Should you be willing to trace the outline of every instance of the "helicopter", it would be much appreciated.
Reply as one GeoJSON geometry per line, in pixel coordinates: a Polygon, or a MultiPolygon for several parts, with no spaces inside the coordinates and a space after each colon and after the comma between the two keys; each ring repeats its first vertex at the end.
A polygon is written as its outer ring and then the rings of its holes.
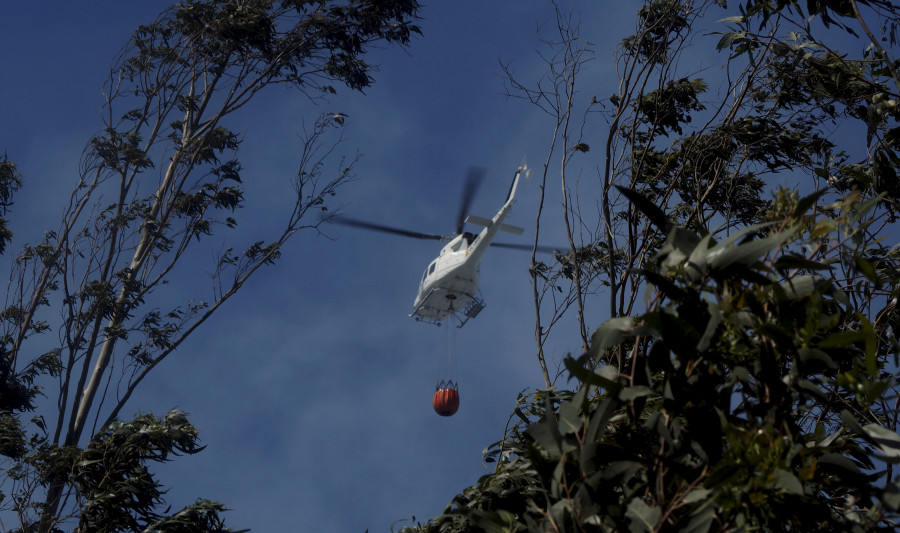
{"type": "Polygon", "coordinates": [[[504,203],[491,219],[466,214],[473,196],[485,173],[485,169],[476,166],[469,169],[457,218],[455,235],[451,236],[421,233],[339,216],[331,220],[336,223],[415,238],[437,240],[447,242],[436,258],[429,263],[419,283],[418,290],[410,316],[417,320],[439,325],[454,315],[459,322],[458,328],[462,327],[484,309],[485,303],[479,292],[479,264],[489,246],[528,250],[533,246],[493,242],[499,231],[521,236],[525,229],[503,223],[513,205],[517,188],[521,179],[531,174],[524,161],[516,170],[504,203]],[[463,230],[466,223],[484,228],[478,234],[463,230]]]}

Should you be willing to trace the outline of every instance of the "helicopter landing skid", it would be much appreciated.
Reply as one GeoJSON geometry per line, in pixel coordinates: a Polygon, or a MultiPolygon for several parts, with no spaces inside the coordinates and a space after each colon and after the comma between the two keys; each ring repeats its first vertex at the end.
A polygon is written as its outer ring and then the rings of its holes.
{"type": "Polygon", "coordinates": [[[445,296],[451,301],[448,313],[441,319],[436,319],[426,318],[420,315],[419,312],[436,292],[433,288],[427,296],[414,310],[409,316],[414,317],[416,321],[441,326],[444,320],[454,317],[459,321],[457,328],[462,328],[470,319],[474,318],[484,309],[485,305],[483,299],[478,296],[472,295],[465,295],[470,299],[462,311],[455,310],[451,302],[457,298],[454,294],[445,296]]]}
{"type": "Polygon", "coordinates": [[[414,318],[416,322],[422,322],[428,324],[434,325],[440,327],[443,323],[440,321],[431,320],[416,316],[414,318]]]}

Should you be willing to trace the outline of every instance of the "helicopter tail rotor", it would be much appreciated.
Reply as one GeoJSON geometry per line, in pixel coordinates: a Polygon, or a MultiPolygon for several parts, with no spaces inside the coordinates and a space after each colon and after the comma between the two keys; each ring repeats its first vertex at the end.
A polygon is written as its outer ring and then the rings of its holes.
{"type": "Polygon", "coordinates": [[[517,172],[523,172],[526,183],[526,185],[530,185],[532,177],[532,170],[528,167],[526,157],[523,157],[522,164],[518,167],[517,172]]]}

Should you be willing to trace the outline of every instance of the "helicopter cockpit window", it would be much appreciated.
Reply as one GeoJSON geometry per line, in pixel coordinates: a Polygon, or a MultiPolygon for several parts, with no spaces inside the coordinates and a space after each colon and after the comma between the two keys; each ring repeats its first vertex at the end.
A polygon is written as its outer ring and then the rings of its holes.
{"type": "Polygon", "coordinates": [[[437,266],[437,261],[435,261],[429,265],[425,270],[425,272],[422,276],[422,281],[424,282],[430,275],[434,274],[434,268],[436,264],[437,266]]]}
{"type": "Polygon", "coordinates": [[[426,280],[429,275],[433,274],[436,266],[436,261],[432,262],[423,275],[423,282],[426,280]]]}

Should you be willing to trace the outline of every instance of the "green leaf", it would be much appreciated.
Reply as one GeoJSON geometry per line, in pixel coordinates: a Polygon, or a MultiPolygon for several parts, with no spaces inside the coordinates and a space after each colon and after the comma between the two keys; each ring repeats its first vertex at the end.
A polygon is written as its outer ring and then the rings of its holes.
{"type": "Polygon", "coordinates": [[[824,454],[818,459],[819,463],[830,465],[838,468],[852,474],[859,474],[860,472],[859,468],[854,461],[844,455],[837,453],[830,452],[824,454]]]}
{"type": "Polygon", "coordinates": [[[723,316],[718,304],[710,300],[707,304],[707,309],[710,317],[703,334],[697,345],[697,350],[702,352],[707,350],[719,326],[723,320],[723,316]]]}
{"type": "Polygon", "coordinates": [[[564,365],[571,375],[584,384],[603,388],[612,389],[620,387],[616,379],[615,370],[605,365],[600,367],[596,372],[586,368],[576,360],[568,356],[564,361],[564,365]],[[613,373],[608,373],[610,369],[613,373]]]}
{"type": "MultiPolygon", "coordinates": [[[[712,240],[712,234],[707,234],[700,239],[689,255],[687,261],[687,266],[694,270],[692,278],[694,280],[698,279],[706,273],[707,269],[707,263],[710,256],[710,244],[712,240]]],[[[685,273],[691,274],[690,269],[685,273]]]]}
{"type": "Polygon", "coordinates": [[[672,225],[661,208],[645,196],[631,189],[616,185],[616,187],[635,207],[647,216],[651,223],[661,230],[666,230],[672,225]]]}
{"type": "Polygon", "coordinates": [[[596,360],[609,348],[617,345],[633,334],[635,323],[633,317],[615,317],[608,320],[594,331],[591,337],[591,346],[589,352],[591,359],[596,360]]]}
{"type": "MultiPolygon", "coordinates": [[[[804,197],[799,200],[794,210],[793,215],[796,219],[807,213],[810,208],[828,191],[824,189],[819,191],[818,191],[804,197]]],[[[828,175],[826,172],[824,177],[827,179],[828,175]]]]}
{"type": "Polygon", "coordinates": [[[784,254],[775,261],[774,265],[777,269],[782,270],[800,269],[807,270],[831,270],[833,266],[810,260],[802,256],[794,254],[784,254]]]}
{"type": "Polygon", "coordinates": [[[712,504],[712,499],[708,503],[700,507],[696,512],[692,514],[691,519],[687,525],[679,531],[681,533],[707,533],[710,529],[716,515],[716,506],[712,504]]]}
{"type": "Polygon", "coordinates": [[[802,362],[818,361],[824,364],[828,368],[833,370],[838,368],[831,357],[825,352],[821,350],[812,348],[799,348],[797,351],[798,356],[802,362]]]}
{"type": "MultiPolygon", "coordinates": [[[[641,463],[637,461],[627,460],[611,461],[598,477],[600,480],[607,481],[613,480],[622,481],[626,481],[636,474],[641,468],[641,463]]],[[[597,453],[604,453],[609,456],[614,452],[621,453],[621,449],[608,445],[603,446],[598,446],[598,450],[603,450],[597,453]]]]}
{"type": "Polygon", "coordinates": [[[850,411],[845,409],[841,411],[840,415],[842,423],[855,434],[863,437],[870,440],[867,433],[865,433],[859,423],[855,417],[850,411]]]}
{"type": "Polygon", "coordinates": [[[857,267],[862,274],[870,281],[876,284],[876,288],[881,288],[881,280],[871,263],[867,259],[860,255],[859,255],[854,258],[857,267]]]}
{"type": "Polygon", "coordinates": [[[861,326],[863,338],[865,344],[866,364],[866,369],[868,374],[873,377],[877,377],[879,366],[877,360],[877,336],[874,330],[874,326],[863,313],[856,313],[861,326]]]}
{"type": "Polygon", "coordinates": [[[599,440],[601,436],[605,434],[611,419],[615,411],[615,407],[612,400],[607,397],[602,400],[590,413],[589,417],[588,426],[585,435],[586,442],[595,442],[599,440]]]}
{"type": "Polygon", "coordinates": [[[717,255],[734,243],[745,236],[758,232],[764,228],[771,227],[774,223],[761,223],[745,227],[736,232],[732,233],[725,238],[710,249],[710,254],[717,255]]]}
{"type": "Polygon", "coordinates": [[[720,252],[709,260],[709,264],[711,268],[721,270],[734,264],[749,266],[764,258],[770,252],[782,244],[790,238],[792,231],[783,231],[764,238],[743,243],[726,250],[720,252]]]}
{"type": "Polygon", "coordinates": [[[558,430],[557,425],[554,420],[548,418],[536,423],[529,425],[526,431],[534,440],[539,445],[550,455],[551,459],[557,460],[562,455],[562,438],[558,430]]]}
{"type": "Polygon", "coordinates": [[[791,493],[801,495],[803,494],[803,487],[799,480],[791,473],[782,469],[776,469],[774,473],[775,477],[774,487],[791,493]]]}
{"type": "Polygon", "coordinates": [[[823,276],[813,275],[809,274],[792,277],[779,285],[784,291],[787,298],[793,300],[808,296],[814,292],[824,281],[823,276]]]}
{"type": "Polygon", "coordinates": [[[872,423],[862,427],[862,431],[874,442],[879,451],[883,454],[885,458],[891,462],[900,462],[900,436],[896,432],[884,427],[879,424],[872,423]]]}
{"type": "Polygon", "coordinates": [[[559,419],[558,424],[559,432],[563,435],[567,435],[579,431],[582,426],[582,419],[579,413],[579,407],[571,402],[564,402],[559,407],[559,419]]]}
{"type": "Polygon", "coordinates": [[[716,49],[720,51],[729,47],[733,44],[736,43],[746,42],[747,41],[745,32],[731,32],[727,33],[723,33],[721,37],[716,46],[716,49]]]}
{"type": "Polygon", "coordinates": [[[841,332],[833,333],[824,339],[818,344],[820,348],[844,348],[850,346],[855,343],[866,340],[866,333],[859,331],[839,331],[841,332]]]}
{"type": "Polygon", "coordinates": [[[630,520],[629,530],[633,533],[654,532],[661,516],[661,510],[657,507],[650,508],[641,498],[634,498],[629,504],[627,510],[626,515],[630,520]]]}
{"type": "Polygon", "coordinates": [[[629,402],[633,400],[651,395],[654,392],[649,387],[641,385],[640,386],[626,387],[619,392],[618,399],[624,402],[629,402]]]}
{"type": "Polygon", "coordinates": [[[668,298],[677,302],[682,301],[687,297],[687,292],[678,287],[672,280],[654,271],[649,270],[644,270],[640,271],[646,280],[658,289],[668,298]]]}
{"type": "Polygon", "coordinates": [[[482,530],[486,533],[511,533],[519,530],[521,526],[517,523],[516,516],[512,513],[503,509],[496,511],[486,511],[478,510],[471,513],[474,523],[482,530]]]}
{"type": "Polygon", "coordinates": [[[696,233],[677,226],[672,228],[663,246],[657,254],[657,259],[664,258],[662,265],[668,268],[676,268],[682,264],[693,253],[696,248],[700,238],[696,233]]]}
{"type": "Polygon", "coordinates": [[[703,488],[693,490],[685,496],[681,501],[685,504],[691,504],[700,501],[704,500],[709,497],[712,492],[711,490],[703,488]]]}
{"type": "Polygon", "coordinates": [[[885,491],[882,497],[882,500],[887,508],[896,511],[900,510],[900,486],[896,483],[891,483],[889,487],[885,491]]]}

